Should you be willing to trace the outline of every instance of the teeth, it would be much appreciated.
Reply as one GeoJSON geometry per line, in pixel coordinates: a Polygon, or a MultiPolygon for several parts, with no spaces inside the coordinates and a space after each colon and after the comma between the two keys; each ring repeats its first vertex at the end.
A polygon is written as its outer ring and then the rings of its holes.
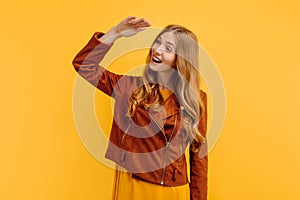
{"type": "Polygon", "coordinates": [[[157,58],[153,57],[153,61],[159,63],[162,61],[157,58]]]}

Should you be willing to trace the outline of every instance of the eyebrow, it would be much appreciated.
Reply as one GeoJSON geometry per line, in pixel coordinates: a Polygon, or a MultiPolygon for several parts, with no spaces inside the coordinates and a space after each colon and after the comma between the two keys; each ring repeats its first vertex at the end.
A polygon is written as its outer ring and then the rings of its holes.
{"type": "MultiPolygon", "coordinates": [[[[172,42],[168,41],[165,42],[170,45],[174,48],[175,48],[175,46],[172,42]]],[[[157,39],[161,40],[162,39],[160,35],[157,39]]]]}
{"type": "Polygon", "coordinates": [[[172,43],[168,41],[165,42],[170,45],[174,48],[175,48],[175,45],[172,43]]]}

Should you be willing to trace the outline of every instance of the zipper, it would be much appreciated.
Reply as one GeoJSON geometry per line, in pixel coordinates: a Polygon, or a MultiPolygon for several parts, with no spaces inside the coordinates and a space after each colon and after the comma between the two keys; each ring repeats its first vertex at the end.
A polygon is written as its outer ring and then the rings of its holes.
{"type": "Polygon", "coordinates": [[[169,145],[169,142],[166,142],[166,144],[164,154],[164,165],[162,175],[161,183],[159,184],[163,185],[164,183],[165,171],[166,165],[167,153],[169,145]]]}
{"type": "Polygon", "coordinates": [[[177,115],[175,115],[174,124],[174,126],[171,134],[169,138],[169,141],[167,138],[165,133],[161,128],[158,123],[153,117],[149,111],[149,115],[151,118],[155,123],[161,131],[165,139],[166,145],[165,144],[164,159],[163,167],[162,178],[160,184],[163,185],[164,183],[165,174],[166,166],[166,162],[168,150],[169,144],[173,134],[176,127],[177,119],[177,115]]]}
{"type": "Polygon", "coordinates": [[[121,139],[121,144],[123,144],[125,137],[131,125],[131,119],[132,121],[131,117],[128,125],[128,126],[125,131],[121,139]]]}

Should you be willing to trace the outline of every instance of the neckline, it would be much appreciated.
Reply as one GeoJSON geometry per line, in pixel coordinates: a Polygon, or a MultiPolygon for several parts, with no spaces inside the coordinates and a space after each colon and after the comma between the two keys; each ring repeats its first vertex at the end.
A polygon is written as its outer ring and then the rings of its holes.
{"type": "Polygon", "coordinates": [[[173,93],[173,91],[169,89],[160,89],[160,91],[159,89],[160,93],[164,100],[165,102],[173,93]]]}

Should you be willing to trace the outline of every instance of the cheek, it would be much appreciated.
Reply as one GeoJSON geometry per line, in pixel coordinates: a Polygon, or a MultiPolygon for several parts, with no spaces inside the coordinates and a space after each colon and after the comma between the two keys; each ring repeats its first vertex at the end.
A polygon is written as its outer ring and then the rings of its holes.
{"type": "Polygon", "coordinates": [[[173,65],[171,66],[175,65],[176,57],[175,55],[168,55],[168,57],[166,57],[166,59],[170,65],[173,65]]]}

